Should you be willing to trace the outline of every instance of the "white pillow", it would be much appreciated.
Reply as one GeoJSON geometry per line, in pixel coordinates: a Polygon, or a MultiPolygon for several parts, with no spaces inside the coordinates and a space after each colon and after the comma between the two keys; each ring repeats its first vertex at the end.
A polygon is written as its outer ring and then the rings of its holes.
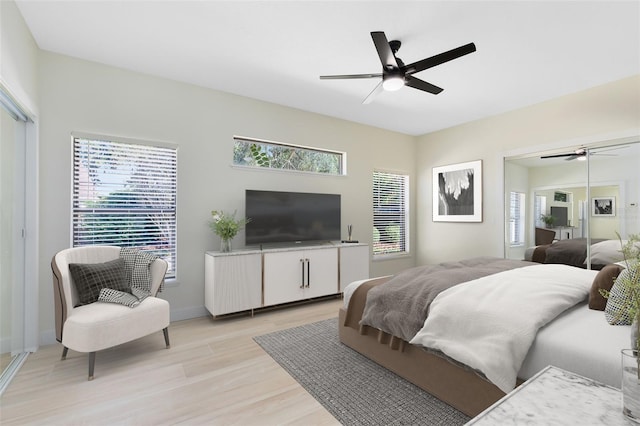
{"type": "Polygon", "coordinates": [[[622,245],[620,240],[606,240],[591,245],[590,256],[592,264],[606,265],[607,264],[619,262],[625,259],[621,250],[623,245],[628,241],[622,239],[622,245]]]}

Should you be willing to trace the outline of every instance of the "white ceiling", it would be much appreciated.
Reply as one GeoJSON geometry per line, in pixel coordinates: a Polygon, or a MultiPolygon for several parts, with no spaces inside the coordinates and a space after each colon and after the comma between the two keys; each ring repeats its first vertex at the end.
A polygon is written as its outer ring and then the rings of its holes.
{"type": "Polygon", "coordinates": [[[418,135],[519,108],[640,73],[640,3],[636,1],[384,1],[95,1],[17,0],[17,4],[36,41],[41,49],[254,98],[413,135],[418,135]],[[398,39],[403,43],[397,56],[410,63],[473,41],[478,51],[415,75],[446,89],[437,96],[406,87],[397,92],[383,92],[368,106],[361,103],[379,81],[375,79],[343,80],[319,80],[321,74],[380,73],[381,66],[369,32],[384,31],[389,40],[398,39]]]}

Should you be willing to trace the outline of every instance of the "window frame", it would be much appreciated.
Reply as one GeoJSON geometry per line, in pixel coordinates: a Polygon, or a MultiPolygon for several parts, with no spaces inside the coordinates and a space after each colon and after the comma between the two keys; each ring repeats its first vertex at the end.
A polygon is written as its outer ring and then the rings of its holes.
{"type": "MultiPolygon", "coordinates": [[[[372,176],[372,211],[373,215],[372,238],[372,250],[373,260],[383,260],[392,258],[405,257],[411,255],[410,246],[410,176],[407,172],[374,169],[372,176]],[[399,250],[391,251],[378,251],[376,247],[376,218],[379,214],[376,210],[380,208],[376,203],[376,198],[380,198],[376,191],[376,174],[386,175],[395,179],[399,179],[403,182],[400,188],[402,200],[400,204],[401,213],[398,217],[403,220],[400,231],[399,250]]],[[[380,219],[386,221],[389,219],[380,219]]]]}
{"type": "MultiPolygon", "coordinates": [[[[177,264],[178,258],[177,247],[178,169],[178,144],[75,132],[71,132],[71,141],[72,172],[71,181],[71,208],[70,247],[93,245],[89,243],[82,243],[79,225],[79,215],[94,210],[98,213],[116,213],[115,217],[122,216],[130,218],[139,213],[141,221],[152,222],[148,215],[144,215],[145,211],[162,215],[161,223],[169,225],[163,241],[143,238],[137,242],[166,245],[166,249],[157,248],[169,254],[162,256],[169,264],[166,279],[172,281],[177,279],[177,264]],[[152,157],[156,160],[161,159],[161,163],[155,166],[169,177],[161,179],[156,176],[147,178],[156,185],[161,182],[160,188],[154,187],[133,193],[139,195],[152,195],[159,191],[165,194],[169,191],[169,196],[152,198],[152,201],[160,203],[160,206],[141,208],[129,206],[117,206],[118,202],[126,202],[127,198],[118,200],[117,196],[106,202],[116,203],[116,207],[111,206],[95,208],[79,205],[83,202],[88,203],[104,201],[100,194],[100,185],[92,183],[87,171],[87,178],[79,177],[79,165],[81,161],[77,148],[83,141],[113,144],[111,153],[116,152],[133,154],[141,149],[144,155],[144,147],[149,147],[149,152],[145,155],[145,159],[152,157]],[[91,190],[96,193],[83,197],[79,195],[83,181],[87,185],[92,185],[91,190]]],[[[131,178],[136,171],[132,170],[131,175],[121,182],[108,182],[102,184],[109,192],[105,195],[110,196],[119,191],[124,191],[127,186],[131,185],[131,178]]],[[[109,242],[107,237],[104,241],[96,240],[95,244],[116,245],[136,247],[136,244],[117,244],[117,241],[109,242]]],[[[150,173],[148,168],[153,161],[144,162],[143,173],[150,173]]],[[[111,167],[125,167],[123,163],[111,167]]],[[[133,219],[134,226],[140,223],[133,219]]],[[[112,175],[123,172],[119,170],[112,175]]],[[[141,186],[147,182],[142,180],[141,186]]],[[[159,229],[158,235],[163,235],[159,229]]],[[[131,226],[130,223],[122,226],[131,226]]],[[[135,240],[135,232],[132,238],[135,240]]],[[[118,229],[117,225],[112,228],[118,229]]]]}
{"type": "Polygon", "coordinates": [[[276,171],[290,173],[300,173],[327,176],[346,176],[347,172],[347,156],[346,152],[321,148],[281,142],[234,135],[233,138],[234,157],[232,160],[233,167],[244,168],[254,170],[263,170],[276,171]],[[339,169],[337,173],[318,171],[300,170],[292,168],[276,167],[265,166],[250,164],[241,164],[236,162],[235,155],[235,148],[237,143],[244,143],[288,148],[294,150],[304,152],[312,152],[329,155],[333,155],[339,157],[339,169]]]}

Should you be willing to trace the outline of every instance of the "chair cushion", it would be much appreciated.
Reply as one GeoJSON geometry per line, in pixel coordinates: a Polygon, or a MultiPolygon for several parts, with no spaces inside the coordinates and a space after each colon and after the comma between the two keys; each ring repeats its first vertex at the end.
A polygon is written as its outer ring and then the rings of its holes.
{"type": "Polygon", "coordinates": [[[92,303],[97,301],[100,293],[100,289],[107,288],[126,292],[130,292],[125,273],[125,263],[123,259],[116,259],[102,263],[69,263],[69,269],[78,294],[78,303],[74,306],[80,306],[92,303]]]}
{"type": "Polygon", "coordinates": [[[70,349],[81,352],[90,352],[97,351],[128,342],[161,330],[169,326],[170,318],[170,304],[165,300],[154,297],[148,297],[135,308],[131,308],[120,304],[98,302],[74,308],[64,324],[62,339],[62,344],[70,349]]]}

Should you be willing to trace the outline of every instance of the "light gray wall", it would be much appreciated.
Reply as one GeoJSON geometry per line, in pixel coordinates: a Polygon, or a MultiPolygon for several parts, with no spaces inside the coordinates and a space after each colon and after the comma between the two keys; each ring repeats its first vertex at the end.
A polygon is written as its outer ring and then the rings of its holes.
{"type": "MultiPolygon", "coordinates": [[[[247,188],[342,194],[342,222],[346,238],[346,224],[354,224],[354,239],[371,244],[372,228],[372,171],[376,168],[406,172],[414,179],[415,142],[413,137],[203,88],[127,71],[43,51],[40,57],[41,119],[40,216],[40,290],[41,331],[53,330],[53,305],[49,262],[54,252],[70,246],[70,225],[72,156],[71,133],[75,131],[173,143],[178,145],[178,285],[168,287],[161,296],[171,302],[172,321],[204,314],[204,251],[219,249],[219,239],[209,230],[208,223],[211,209],[236,210],[244,216],[244,192],[247,188]],[[347,152],[348,176],[338,177],[268,171],[249,171],[232,166],[233,135],[238,135],[331,149],[347,152]]],[[[371,263],[371,276],[390,274],[414,265],[414,256],[400,259],[371,263]]],[[[245,236],[239,234],[234,241],[234,247],[241,246],[245,236]]]]}
{"type": "Polygon", "coordinates": [[[417,156],[418,164],[417,175],[418,193],[417,264],[431,263],[480,255],[504,256],[504,215],[503,160],[505,153],[530,146],[573,146],[580,140],[589,139],[594,142],[601,134],[604,141],[611,134],[622,133],[640,135],[640,74],[621,80],[517,110],[418,137],[417,156]],[[483,223],[455,223],[433,222],[431,192],[433,167],[464,162],[474,160],[483,160],[483,223]]]}
{"type": "Polygon", "coordinates": [[[0,82],[18,102],[23,109],[33,115],[37,115],[38,109],[38,88],[37,67],[39,50],[16,5],[13,1],[0,1],[0,82]]]}

